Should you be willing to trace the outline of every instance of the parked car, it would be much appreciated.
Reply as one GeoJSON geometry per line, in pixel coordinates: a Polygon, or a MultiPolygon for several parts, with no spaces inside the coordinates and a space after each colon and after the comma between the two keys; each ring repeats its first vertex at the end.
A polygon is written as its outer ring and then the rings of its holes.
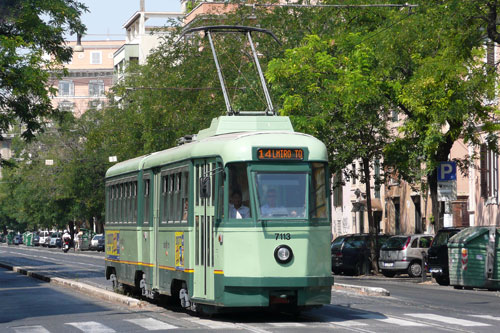
{"type": "Polygon", "coordinates": [[[421,276],[424,265],[424,255],[426,256],[428,248],[429,248],[433,238],[431,235],[421,235],[399,236],[394,236],[388,239],[386,243],[382,246],[380,251],[379,266],[384,276],[388,277],[392,277],[397,274],[406,273],[411,277],[416,277],[421,276]]]}
{"type": "Polygon", "coordinates": [[[90,247],[89,247],[91,250],[104,251],[105,239],[104,235],[102,234],[98,234],[94,236],[91,241],[90,247]]]}
{"type": "Polygon", "coordinates": [[[45,247],[47,247],[49,244],[50,232],[48,231],[40,231],[39,234],[39,244],[45,247]]]}
{"type": "Polygon", "coordinates": [[[13,243],[15,245],[23,244],[22,235],[18,234],[14,236],[13,243]]]}
{"type": "Polygon", "coordinates": [[[40,238],[39,233],[33,233],[32,240],[33,247],[34,246],[39,246],[40,244],[40,238]]]}
{"type": "Polygon", "coordinates": [[[439,285],[450,285],[449,274],[448,251],[447,244],[449,239],[456,234],[463,230],[464,228],[451,227],[453,228],[444,228],[439,230],[435,236],[431,246],[428,251],[428,270],[439,285]]]}
{"type": "MultiPolygon", "coordinates": [[[[369,268],[369,264],[371,256],[370,243],[368,234],[352,234],[337,237],[332,243],[331,247],[332,265],[332,271],[336,274],[344,273],[348,272],[354,275],[364,274],[369,268]]],[[[388,235],[380,234],[376,236],[377,245],[377,249],[374,253],[378,254],[381,246],[390,236],[388,235]]]]}
{"type": "Polygon", "coordinates": [[[50,248],[55,247],[59,247],[59,249],[62,245],[62,233],[60,232],[53,232],[50,236],[50,240],[48,246],[50,248]]]}

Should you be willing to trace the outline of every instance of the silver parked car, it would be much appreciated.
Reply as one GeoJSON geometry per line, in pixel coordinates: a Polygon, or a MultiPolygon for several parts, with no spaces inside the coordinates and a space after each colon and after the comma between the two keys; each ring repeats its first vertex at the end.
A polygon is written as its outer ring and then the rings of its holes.
{"type": "Polygon", "coordinates": [[[411,277],[421,276],[424,264],[422,252],[426,253],[432,241],[433,237],[429,235],[420,235],[402,236],[394,236],[388,239],[386,243],[380,248],[379,267],[383,275],[387,277],[392,277],[397,274],[406,273],[411,277]]]}

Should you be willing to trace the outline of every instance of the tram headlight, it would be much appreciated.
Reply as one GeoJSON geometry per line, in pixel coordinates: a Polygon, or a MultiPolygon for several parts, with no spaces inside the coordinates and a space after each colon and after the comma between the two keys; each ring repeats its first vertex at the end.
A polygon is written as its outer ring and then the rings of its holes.
{"type": "Polygon", "coordinates": [[[285,264],[291,261],[293,257],[293,253],[291,248],[289,246],[285,245],[281,245],[276,248],[274,252],[274,256],[277,262],[281,264],[285,264]]]}

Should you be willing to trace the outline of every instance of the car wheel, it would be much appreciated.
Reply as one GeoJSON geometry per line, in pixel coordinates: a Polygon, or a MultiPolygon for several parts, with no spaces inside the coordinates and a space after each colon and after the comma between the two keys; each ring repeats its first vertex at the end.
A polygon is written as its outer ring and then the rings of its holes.
{"type": "Polygon", "coordinates": [[[396,275],[396,272],[392,271],[384,270],[382,270],[382,274],[386,277],[392,278],[393,277],[396,275]]]}
{"type": "Polygon", "coordinates": [[[415,261],[410,264],[408,268],[408,275],[413,278],[421,276],[422,272],[422,267],[420,263],[415,261]]]}
{"type": "Polygon", "coordinates": [[[450,283],[449,278],[444,276],[436,276],[435,279],[438,284],[444,286],[448,286],[450,283]]]}

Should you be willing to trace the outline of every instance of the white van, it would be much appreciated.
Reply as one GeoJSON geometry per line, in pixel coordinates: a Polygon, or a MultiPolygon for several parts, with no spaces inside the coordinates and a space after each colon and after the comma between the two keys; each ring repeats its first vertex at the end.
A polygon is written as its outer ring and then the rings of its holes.
{"type": "Polygon", "coordinates": [[[49,239],[49,237],[51,233],[48,231],[40,231],[39,234],[39,244],[45,247],[49,246],[48,245],[49,239]]]}

